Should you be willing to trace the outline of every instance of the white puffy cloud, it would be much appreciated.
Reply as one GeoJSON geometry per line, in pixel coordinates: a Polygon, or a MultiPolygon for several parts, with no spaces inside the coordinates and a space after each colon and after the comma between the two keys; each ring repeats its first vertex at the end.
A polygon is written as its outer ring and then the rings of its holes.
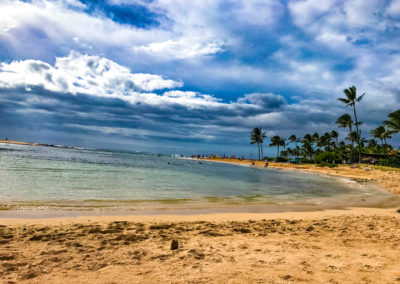
{"type": "Polygon", "coordinates": [[[77,52],[71,52],[67,57],[57,57],[53,66],[40,60],[31,60],[13,61],[9,63],[0,63],[0,87],[8,89],[24,88],[29,92],[34,86],[55,92],[75,95],[77,94],[120,99],[129,103],[159,107],[160,109],[171,106],[182,106],[187,109],[207,109],[231,111],[245,111],[249,109],[260,111],[268,111],[279,108],[285,104],[285,99],[281,96],[270,93],[266,94],[258,93],[248,94],[234,102],[227,103],[211,95],[191,91],[171,90],[158,94],[151,91],[166,89],[174,89],[183,86],[183,82],[166,79],[158,75],[138,73],[132,73],[129,69],[103,57],[82,54],[77,52]]]}
{"type": "Polygon", "coordinates": [[[223,43],[217,41],[201,42],[201,40],[197,40],[192,38],[184,38],[186,39],[173,40],[169,40],[161,42],[153,42],[148,44],[132,48],[136,52],[144,52],[151,55],[159,56],[165,58],[169,60],[172,58],[183,59],[187,59],[195,57],[200,56],[212,55],[223,51],[223,43]]]}
{"type": "Polygon", "coordinates": [[[127,96],[130,92],[141,91],[152,91],[162,89],[169,89],[183,86],[181,82],[165,79],[158,75],[138,73],[132,74],[129,69],[103,57],[86,55],[75,52],[71,52],[67,57],[57,57],[54,66],[42,61],[34,60],[14,61],[10,63],[1,63],[0,84],[1,87],[10,88],[21,86],[40,86],[51,91],[69,93],[73,94],[82,93],[91,95],[121,97],[127,96]]]}

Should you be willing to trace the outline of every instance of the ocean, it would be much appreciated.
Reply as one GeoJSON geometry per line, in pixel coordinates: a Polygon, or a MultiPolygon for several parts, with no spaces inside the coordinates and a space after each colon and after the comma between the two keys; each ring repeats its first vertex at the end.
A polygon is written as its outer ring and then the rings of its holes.
{"type": "Polygon", "coordinates": [[[254,168],[236,165],[186,159],[176,156],[160,155],[148,153],[110,150],[19,145],[0,143],[0,209],[0,217],[5,211],[16,210],[36,210],[107,211],[119,210],[135,212],[155,212],[162,210],[166,212],[201,210],[205,212],[232,211],[248,211],[261,212],[333,208],[349,206],[374,206],[381,207],[391,203],[396,197],[372,184],[363,185],[351,180],[289,170],[254,168]]]}

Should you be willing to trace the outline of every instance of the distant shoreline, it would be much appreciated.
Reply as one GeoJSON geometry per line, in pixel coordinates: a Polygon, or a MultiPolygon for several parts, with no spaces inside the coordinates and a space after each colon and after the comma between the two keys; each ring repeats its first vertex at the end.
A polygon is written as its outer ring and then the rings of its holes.
{"type": "MultiPolygon", "coordinates": [[[[314,173],[347,178],[354,180],[362,184],[367,182],[376,181],[379,186],[389,192],[397,194],[400,194],[400,185],[398,181],[400,180],[400,169],[398,169],[387,167],[362,164],[358,168],[354,168],[350,165],[338,165],[338,167],[331,168],[327,167],[319,167],[315,164],[296,164],[286,163],[268,162],[268,168],[287,170],[294,170],[314,173]]],[[[214,162],[234,164],[244,166],[251,166],[254,161],[254,167],[261,168],[265,168],[266,162],[264,161],[257,161],[233,159],[227,158],[228,159],[216,158],[202,158],[193,160],[201,160],[214,162]]]]}
{"type": "Polygon", "coordinates": [[[46,144],[31,142],[14,141],[12,140],[0,140],[0,143],[16,144],[19,145],[36,146],[56,147],[60,147],[67,148],[72,146],[57,145],[51,144],[46,144]]]}

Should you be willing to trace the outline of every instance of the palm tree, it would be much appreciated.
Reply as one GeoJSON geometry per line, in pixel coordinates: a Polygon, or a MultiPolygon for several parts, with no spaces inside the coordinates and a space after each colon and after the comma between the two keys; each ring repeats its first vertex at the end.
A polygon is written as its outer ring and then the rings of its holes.
{"type": "Polygon", "coordinates": [[[352,131],[352,133],[351,131],[345,139],[351,142],[352,142],[352,145],[357,139],[357,135],[356,131],[352,131]]]}
{"type": "Polygon", "coordinates": [[[294,143],[295,143],[295,148],[293,149],[293,153],[296,158],[297,156],[295,149],[298,148],[297,143],[302,141],[301,140],[301,139],[296,137],[296,135],[292,134],[294,135],[292,135],[288,138],[290,142],[287,144],[294,143]]]}
{"type": "Polygon", "coordinates": [[[344,128],[349,127],[349,132],[352,132],[352,128],[353,120],[352,120],[350,115],[348,114],[344,114],[338,118],[335,123],[338,124],[338,128],[344,128]]]}
{"type": "Polygon", "coordinates": [[[330,132],[330,137],[335,140],[335,147],[337,147],[338,143],[339,133],[336,131],[334,130],[330,132]]]}
{"type": "Polygon", "coordinates": [[[297,143],[300,142],[301,142],[301,138],[297,138],[297,136],[293,134],[292,135],[291,134],[289,138],[288,138],[290,142],[289,141],[288,146],[290,143],[294,143],[297,148],[297,143]]]}
{"type": "Polygon", "coordinates": [[[271,146],[277,146],[277,159],[279,156],[279,147],[281,146],[285,146],[285,139],[284,139],[281,137],[277,135],[276,135],[271,138],[271,144],[268,145],[271,146]]]}
{"type": "Polygon", "coordinates": [[[318,144],[319,138],[320,138],[318,133],[316,131],[312,136],[312,142],[313,148],[315,143],[315,147],[314,151],[315,150],[318,148],[318,144]]]}
{"type": "Polygon", "coordinates": [[[346,106],[352,107],[353,109],[355,121],[357,141],[358,145],[359,163],[361,163],[361,155],[360,134],[359,127],[358,129],[359,124],[357,116],[356,109],[355,105],[361,101],[365,94],[365,93],[358,97],[357,96],[356,92],[356,88],[357,87],[353,86],[346,89],[343,91],[346,97],[347,98],[339,98],[338,100],[346,104],[346,106]]]}
{"type": "Polygon", "coordinates": [[[384,147],[384,141],[383,143],[384,138],[384,134],[386,131],[385,127],[384,126],[380,126],[375,129],[371,130],[371,132],[370,132],[373,137],[379,139],[381,142],[382,147],[384,147]]]}
{"type": "Polygon", "coordinates": [[[260,127],[256,127],[251,131],[250,136],[251,140],[250,144],[257,144],[258,148],[258,160],[260,160],[260,151],[263,156],[262,142],[263,143],[265,137],[266,139],[266,132],[262,132],[262,128],[260,127]]]}
{"type": "Polygon", "coordinates": [[[400,132],[400,109],[393,112],[388,115],[389,119],[388,121],[384,121],[384,124],[391,129],[392,134],[400,132]]]}
{"type": "Polygon", "coordinates": [[[371,130],[371,135],[375,138],[380,139],[381,143],[382,146],[384,150],[384,154],[387,159],[387,140],[388,138],[392,138],[391,135],[391,134],[395,132],[386,129],[384,126],[380,126],[375,129],[371,130]]]}
{"type": "Polygon", "coordinates": [[[320,137],[317,143],[317,146],[322,148],[323,146],[324,151],[330,150],[331,144],[331,138],[332,140],[330,133],[325,132],[321,137],[320,137]]]}
{"type": "MultiPolygon", "coordinates": [[[[350,115],[348,114],[344,114],[338,118],[335,123],[338,125],[338,128],[344,128],[348,127],[349,129],[349,133],[352,133],[352,129],[353,121],[350,115]]],[[[355,141],[351,140],[352,146],[351,154],[353,160],[353,154],[354,142],[355,141]]]]}
{"type": "Polygon", "coordinates": [[[292,135],[288,138],[290,142],[291,143],[295,143],[295,146],[297,146],[298,139],[297,139],[296,135],[292,134],[294,135],[292,135]]]}

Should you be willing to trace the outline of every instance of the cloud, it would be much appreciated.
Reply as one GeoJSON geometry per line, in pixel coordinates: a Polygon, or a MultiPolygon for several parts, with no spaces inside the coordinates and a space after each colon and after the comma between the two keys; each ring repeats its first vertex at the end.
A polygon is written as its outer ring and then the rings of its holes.
{"type": "Polygon", "coordinates": [[[129,69],[103,57],[87,55],[75,52],[71,52],[68,56],[56,58],[54,66],[39,60],[26,60],[0,64],[0,88],[11,89],[23,88],[29,93],[33,87],[39,87],[52,92],[75,95],[79,94],[123,100],[133,105],[146,105],[171,110],[175,107],[182,107],[189,110],[198,109],[204,109],[224,115],[239,113],[246,116],[250,113],[271,111],[283,107],[287,101],[281,96],[270,93],[266,94],[258,93],[249,94],[239,98],[236,102],[227,103],[214,96],[193,91],[170,90],[159,94],[150,91],[179,88],[183,86],[182,82],[163,78],[159,75],[138,73],[132,73],[129,69]]]}
{"type": "Polygon", "coordinates": [[[260,106],[261,107],[265,109],[272,110],[280,109],[281,108],[285,105],[286,105],[286,101],[284,97],[280,95],[278,95],[271,93],[251,93],[253,94],[248,94],[244,95],[244,97],[238,99],[239,104],[240,103],[249,103],[260,106]]]}
{"type": "Polygon", "coordinates": [[[68,137],[96,142],[108,140],[110,144],[130,141],[157,146],[183,142],[213,146],[227,144],[248,145],[248,130],[255,126],[263,126],[268,132],[283,135],[336,129],[334,122],[337,116],[350,111],[336,101],[343,89],[355,84],[360,92],[368,93],[358,108],[364,135],[375,127],[400,105],[400,87],[399,82],[400,58],[398,54],[400,1],[300,0],[279,1],[275,0],[215,0],[193,1],[167,0],[112,0],[108,1],[50,0],[17,1],[5,0],[0,2],[0,113],[3,123],[0,130],[29,135],[38,135],[39,128],[32,122],[37,122],[47,129],[51,138],[68,137]]]}
{"type": "Polygon", "coordinates": [[[99,96],[124,97],[135,91],[152,91],[162,89],[169,89],[183,86],[182,82],[165,79],[158,75],[138,73],[132,74],[129,69],[103,57],[86,55],[75,52],[71,52],[67,57],[57,57],[54,66],[39,60],[34,60],[14,61],[10,63],[1,63],[0,68],[0,87],[11,88],[22,86],[40,86],[51,91],[69,93],[73,94],[82,93],[99,96]]]}
{"type": "Polygon", "coordinates": [[[192,38],[190,39],[186,38],[184,39],[174,40],[170,40],[162,42],[155,42],[145,45],[132,48],[136,52],[144,52],[151,55],[158,56],[162,58],[166,58],[171,59],[171,57],[179,59],[188,59],[193,57],[211,55],[218,53],[223,51],[223,43],[217,41],[203,42],[197,40],[192,38]]]}

